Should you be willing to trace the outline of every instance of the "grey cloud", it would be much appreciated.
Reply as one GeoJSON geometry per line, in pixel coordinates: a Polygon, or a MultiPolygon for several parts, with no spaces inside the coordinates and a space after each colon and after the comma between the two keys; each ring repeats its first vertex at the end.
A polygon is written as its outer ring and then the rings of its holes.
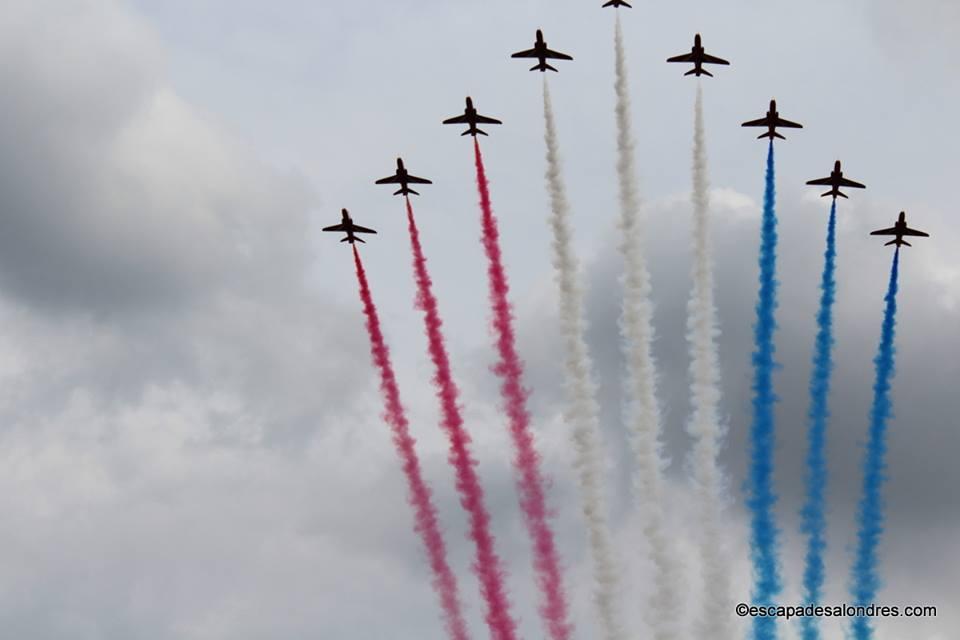
{"type": "MultiPolygon", "coordinates": [[[[960,504],[952,490],[960,480],[953,458],[960,447],[960,406],[954,392],[960,382],[960,368],[954,358],[938,358],[935,353],[960,353],[956,308],[943,303],[953,284],[935,277],[942,267],[931,244],[904,250],[897,343],[898,359],[894,389],[895,417],[891,424],[886,493],[887,530],[885,540],[888,602],[911,599],[905,585],[930,580],[948,584],[958,579],[955,567],[938,565],[936,560],[957,551],[950,537],[960,521],[960,504]],[[918,522],[925,522],[939,542],[923,549],[915,546],[918,522]]],[[[846,586],[856,507],[860,492],[862,454],[873,379],[873,365],[891,252],[866,234],[880,218],[870,210],[893,211],[892,206],[871,201],[839,204],[839,291],[835,319],[836,350],[829,439],[831,550],[830,579],[840,603],[846,586]]],[[[808,379],[828,204],[786,187],[779,196],[780,238],[779,260],[780,304],[778,314],[776,390],[779,396],[776,491],[781,495],[778,510],[786,548],[799,549],[798,512],[802,500],[808,379]]],[[[724,455],[734,506],[729,517],[741,517],[750,413],[750,356],[756,287],[755,247],[759,231],[758,209],[739,205],[744,196],[714,193],[713,211],[725,408],[729,431],[724,455]]],[[[647,230],[656,306],[657,345],[665,412],[664,430],[674,481],[683,484],[689,440],[684,428],[688,407],[685,331],[686,303],[689,287],[689,205],[681,198],[651,203],[647,230]]],[[[629,487],[632,465],[620,420],[622,368],[617,325],[620,309],[618,276],[620,268],[615,254],[604,254],[585,271],[590,290],[591,347],[600,373],[607,445],[617,463],[614,476],[620,518],[632,510],[629,487]]],[[[562,402],[561,389],[554,383],[558,345],[547,327],[555,321],[553,309],[522,304],[525,336],[538,335],[527,352],[531,385],[539,391],[538,408],[562,402]]],[[[956,241],[956,234],[941,215],[927,211],[926,226],[940,230],[936,243],[956,241]]],[[[788,580],[799,580],[800,556],[792,552],[787,567],[788,580]]]]}
{"type": "Polygon", "coordinates": [[[306,258],[302,240],[312,196],[300,179],[278,175],[250,157],[249,151],[162,85],[157,43],[143,24],[105,3],[91,3],[76,18],[20,3],[17,19],[6,24],[4,64],[0,65],[0,80],[10,95],[0,119],[0,185],[3,195],[0,271],[7,290],[43,306],[106,313],[129,306],[162,305],[208,293],[226,282],[260,283],[301,274],[306,258]]]}
{"type": "MultiPolygon", "coordinates": [[[[954,331],[956,310],[943,305],[945,285],[932,277],[938,267],[921,257],[924,247],[905,249],[898,334],[899,356],[895,387],[896,417],[892,432],[891,471],[898,479],[890,487],[891,509],[923,509],[942,514],[945,505],[960,513],[950,493],[955,470],[949,461],[960,442],[956,426],[959,406],[948,381],[959,380],[960,368],[952,359],[934,359],[933,352],[960,352],[960,344],[954,331]],[[942,444],[932,450],[927,443],[933,440],[942,444]]],[[[865,436],[876,346],[891,252],[865,235],[871,223],[863,221],[864,207],[840,203],[839,288],[836,315],[836,372],[832,395],[831,466],[838,498],[845,502],[856,499],[860,444],[865,436]]],[[[797,190],[787,189],[780,195],[780,306],[778,312],[777,359],[781,367],[776,376],[780,441],[778,451],[786,474],[779,484],[794,506],[800,483],[809,372],[828,203],[799,197],[797,190]]],[[[715,197],[713,211],[725,402],[730,427],[727,464],[740,478],[747,462],[743,456],[749,422],[751,329],[756,292],[755,247],[759,217],[746,218],[715,197]]],[[[657,351],[666,410],[665,433],[672,459],[682,463],[688,439],[683,428],[687,410],[685,320],[690,278],[687,271],[689,206],[683,200],[671,199],[651,206],[648,241],[656,307],[657,351]]],[[[620,313],[617,256],[606,254],[589,268],[591,345],[600,372],[610,440],[619,441],[620,369],[617,322],[620,313]]],[[[555,345],[548,342],[553,311],[539,304],[527,307],[525,336],[538,334],[527,353],[534,385],[543,407],[562,401],[556,379],[555,345]]],[[[940,242],[951,242],[954,235],[934,217],[927,224],[941,230],[940,242]]]]}

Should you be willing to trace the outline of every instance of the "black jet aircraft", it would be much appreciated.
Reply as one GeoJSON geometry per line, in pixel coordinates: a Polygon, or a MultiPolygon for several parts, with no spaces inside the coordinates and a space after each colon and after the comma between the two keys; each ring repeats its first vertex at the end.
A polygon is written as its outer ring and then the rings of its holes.
{"type": "Polygon", "coordinates": [[[460,135],[471,135],[475,138],[478,134],[485,135],[489,134],[477,128],[477,124],[502,124],[500,120],[479,115],[473,105],[472,98],[466,97],[466,107],[463,115],[457,116],[444,120],[442,124],[469,124],[469,128],[460,135]]]}
{"type": "Polygon", "coordinates": [[[610,0],[601,6],[602,8],[607,7],[615,7],[624,6],[628,8],[632,8],[632,6],[623,0],[610,0]]]}
{"type": "Polygon", "coordinates": [[[874,231],[869,235],[892,235],[896,237],[883,246],[895,245],[899,248],[901,245],[912,246],[910,243],[903,240],[903,236],[929,237],[928,233],[914,229],[909,228],[906,223],[905,216],[905,212],[901,211],[898,219],[893,227],[874,231]]]}
{"type": "Polygon", "coordinates": [[[409,184],[432,184],[432,181],[409,174],[405,168],[401,158],[397,158],[397,170],[395,174],[391,176],[377,180],[374,184],[399,184],[401,188],[392,195],[406,195],[411,194],[416,195],[420,195],[418,192],[408,187],[409,184]]]}
{"type": "Polygon", "coordinates": [[[546,70],[559,71],[554,67],[546,63],[546,59],[573,60],[572,56],[549,49],[543,38],[542,32],[539,28],[536,32],[536,40],[533,48],[528,50],[518,52],[511,55],[512,58],[537,58],[539,63],[530,68],[530,71],[538,70],[544,73],[546,70]]]}
{"type": "Polygon", "coordinates": [[[768,131],[758,136],[758,140],[764,137],[786,139],[774,130],[778,127],[791,128],[802,128],[801,124],[793,122],[780,118],[776,106],[776,101],[771,99],[769,109],[765,117],[763,118],[742,123],[742,127],[767,127],[768,131]]]}
{"type": "Polygon", "coordinates": [[[327,232],[345,232],[347,235],[339,242],[349,242],[353,244],[358,241],[362,243],[366,243],[363,239],[354,235],[357,233],[364,233],[377,234],[375,230],[364,227],[354,224],[352,219],[349,214],[347,208],[342,209],[342,222],[339,224],[323,228],[322,231],[327,232]]]}
{"type": "Polygon", "coordinates": [[[811,180],[806,182],[807,185],[816,185],[831,186],[830,190],[822,194],[821,197],[832,196],[834,200],[839,196],[845,198],[849,197],[840,191],[840,187],[858,188],[863,189],[865,185],[844,177],[841,167],[841,162],[837,160],[829,177],[811,180]]]}
{"type": "Polygon", "coordinates": [[[728,61],[705,53],[701,40],[700,33],[695,35],[694,44],[689,54],[678,55],[667,59],[667,63],[693,63],[695,67],[683,75],[695,75],[699,77],[701,75],[714,76],[710,72],[702,68],[702,64],[707,64],[730,65],[728,61]]]}

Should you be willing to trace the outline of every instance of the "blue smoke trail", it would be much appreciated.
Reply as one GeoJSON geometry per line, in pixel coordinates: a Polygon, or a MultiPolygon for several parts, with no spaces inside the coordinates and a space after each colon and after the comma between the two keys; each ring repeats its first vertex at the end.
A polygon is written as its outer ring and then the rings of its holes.
{"type": "MultiPolygon", "coordinates": [[[[825,523],[825,510],[824,497],[827,480],[825,453],[825,433],[829,414],[828,397],[833,366],[831,352],[833,343],[832,312],[836,291],[834,274],[836,253],[835,240],[836,212],[836,197],[831,206],[824,257],[824,266],[821,283],[821,294],[819,310],[816,318],[818,327],[813,358],[813,366],[809,387],[810,395],[807,467],[807,498],[801,513],[802,522],[801,529],[808,536],[804,576],[805,604],[820,604],[824,579],[825,523]]],[[[802,640],[820,640],[819,622],[817,617],[802,617],[801,621],[802,640]]]]}
{"type": "MultiPolygon", "coordinates": [[[[896,298],[898,286],[899,246],[893,258],[888,289],[885,298],[886,303],[878,352],[874,359],[875,367],[874,397],[870,413],[870,425],[864,463],[863,495],[859,505],[859,519],[858,542],[853,570],[851,593],[855,605],[869,605],[873,603],[880,584],[877,572],[877,549],[883,529],[883,504],[881,492],[884,479],[887,423],[892,414],[892,402],[890,396],[891,381],[894,374],[894,345],[896,314],[896,298]]],[[[852,628],[854,637],[858,640],[871,640],[872,630],[869,618],[858,617],[853,620],[852,628]]]]}
{"type": "MultiPolygon", "coordinates": [[[[759,260],[759,292],[754,329],[755,350],[752,355],[754,374],[753,389],[754,393],[751,432],[751,462],[748,480],[749,494],[747,504],[751,512],[751,550],[754,578],[753,603],[759,606],[769,606],[781,588],[777,555],[777,529],[772,511],[776,500],[772,485],[774,442],[774,406],[777,399],[773,391],[772,376],[775,367],[773,338],[776,327],[774,313],[777,306],[776,253],[777,240],[775,202],[775,171],[773,141],[771,140],[767,154],[761,241],[759,260]]],[[[754,640],[774,640],[776,636],[776,619],[772,617],[753,617],[754,640]]]]}

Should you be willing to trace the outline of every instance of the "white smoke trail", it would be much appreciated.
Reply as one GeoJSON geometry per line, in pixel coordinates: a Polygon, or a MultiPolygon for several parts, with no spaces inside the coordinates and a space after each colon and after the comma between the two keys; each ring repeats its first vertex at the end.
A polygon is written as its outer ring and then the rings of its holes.
{"type": "Polygon", "coordinates": [[[583,310],[583,296],[578,281],[578,264],[571,245],[570,210],[562,174],[554,116],[547,81],[544,76],[543,90],[547,168],[545,174],[552,212],[550,223],[553,234],[553,263],[559,291],[561,333],[565,351],[566,391],[569,400],[564,419],[571,425],[581,498],[581,508],[587,523],[589,543],[592,556],[594,579],[594,598],[604,640],[625,640],[618,605],[619,577],[612,547],[603,494],[602,467],[598,453],[599,413],[591,361],[585,340],[586,325],[583,310]]]}
{"type": "Polygon", "coordinates": [[[625,412],[631,433],[631,443],[637,464],[634,482],[637,498],[643,511],[643,527],[654,563],[654,593],[646,614],[655,640],[673,640],[679,636],[677,626],[680,615],[680,579],[676,554],[667,534],[664,519],[663,479],[665,463],[660,436],[660,408],[657,398],[656,364],[652,351],[653,337],[653,311],[650,296],[650,279],[640,240],[640,198],[637,192],[626,56],[623,45],[623,32],[618,14],[614,41],[616,54],[617,175],[620,185],[620,223],[623,241],[619,246],[624,258],[623,305],[620,326],[627,367],[626,392],[630,401],[625,412]]]}
{"type": "Polygon", "coordinates": [[[702,107],[702,89],[698,83],[695,107],[695,126],[692,170],[693,180],[693,242],[694,248],[693,285],[688,305],[687,337],[691,361],[689,369],[692,411],[688,431],[694,440],[691,456],[693,480],[698,496],[700,552],[703,569],[704,600],[701,615],[696,621],[698,637],[708,637],[718,640],[730,640],[733,636],[730,619],[733,608],[730,579],[730,565],[720,525],[724,490],[724,477],[718,461],[719,448],[724,434],[719,417],[719,361],[716,342],[719,332],[714,299],[712,253],[709,235],[709,201],[706,151],[702,107]]]}
{"type": "Polygon", "coordinates": [[[654,562],[654,591],[647,614],[655,640],[675,640],[678,636],[677,623],[680,613],[680,583],[676,554],[665,529],[663,488],[665,463],[660,438],[660,410],[656,394],[655,360],[652,353],[653,331],[649,276],[639,238],[640,226],[640,204],[635,182],[636,178],[626,63],[621,25],[618,15],[615,33],[616,75],[617,167],[621,213],[622,242],[620,247],[624,260],[624,296],[620,325],[626,362],[626,392],[631,401],[625,421],[631,426],[631,442],[637,465],[634,484],[642,512],[643,528],[654,562]]]}

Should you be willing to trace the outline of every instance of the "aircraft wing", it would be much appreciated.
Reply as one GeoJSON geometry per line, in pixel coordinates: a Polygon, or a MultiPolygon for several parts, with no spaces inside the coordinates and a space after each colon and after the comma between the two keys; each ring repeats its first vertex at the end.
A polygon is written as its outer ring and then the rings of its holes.
{"type": "Polygon", "coordinates": [[[899,235],[895,226],[890,228],[882,229],[871,232],[870,235],[899,235]]]}
{"type": "Polygon", "coordinates": [[[442,124],[469,124],[470,120],[467,118],[466,114],[461,115],[450,118],[443,121],[442,124]]]}
{"type": "Polygon", "coordinates": [[[845,178],[841,178],[840,183],[841,186],[845,186],[853,188],[865,188],[865,185],[849,179],[845,178]]]}
{"type": "Polygon", "coordinates": [[[420,184],[432,184],[432,181],[427,179],[414,176],[408,174],[407,179],[407,183],[420,184]]]}
{"type": "Polygon", "coordinates": [[[544,57],[547,58],[565,60],[573,60],[572,56],[563,53],[548,49],[544,50],[544,57]]]}
{"type": "Polygon", "coordinates": [[[765,117],[760,119],[744,122],[741,126],[745,127],[764,126],[768,126],[769,120],[765,117]]]}
{"type": "Polygon", "coordinates": [[[376,180],[375,184],[399,184],[400,182],[399,176],[396,175],[376,180]]]}
{"type": "Polygon", "coordinates": [[[343,223],[335,225],[326,227],[322,229],[322,231],[329,232],[347,232],[347,226],[343,223]]]}
{"type": "Polygon", "coordinates": [[[375,230],[364,227],[357,225],[352,225],[351,230],[355,233],[367,233],[374,234],[378,233],[375,230]]]}
{"type": "Polygon", "coordinates": [[[778,117],[776,120],[776,127],[793,128],[802,128],[801,124],[786,120],[778,117]]]}
{"type": "Polygon", "coordinates": [[[538,58],[539,55],[536,49],[531,49],[511,54],[511,58],[538,58]]]}
{"type": "Polygon", "coordinates": [[[672,57],[667,59],[667,62],[695,62],[695,59],[692,53],[687,53],[689,54],[684,54],[672,57]]]}
{"type": "Polygon", "coordinates": [[[726,60],[704,53],[702,56],[702,63],[708,63],[724,65],[729,65],[730,63],[726,60]]]}
{"type": "Polygon", "coordinates": [[[502,124],[502,122],[496,119],[484,116],[478,114],[475,117],[475,122],[479,124],[502,124]]]}
{"type": "MultiPolygon", "coordinates": [[[[811,180],[806,182],[807,185],[814,185],[833,186],[832,178],[827,177],[825,178],[811,180]]],[[[852,185],[846,185],[849,186],[854,186],[852,185]]]]}
{"type": "Polygon", "coordinates": [[[908,227],[901,232],[905,235],[925,237],[929,237],[929,234],[918,230],[912,229],[908,227]]]}

